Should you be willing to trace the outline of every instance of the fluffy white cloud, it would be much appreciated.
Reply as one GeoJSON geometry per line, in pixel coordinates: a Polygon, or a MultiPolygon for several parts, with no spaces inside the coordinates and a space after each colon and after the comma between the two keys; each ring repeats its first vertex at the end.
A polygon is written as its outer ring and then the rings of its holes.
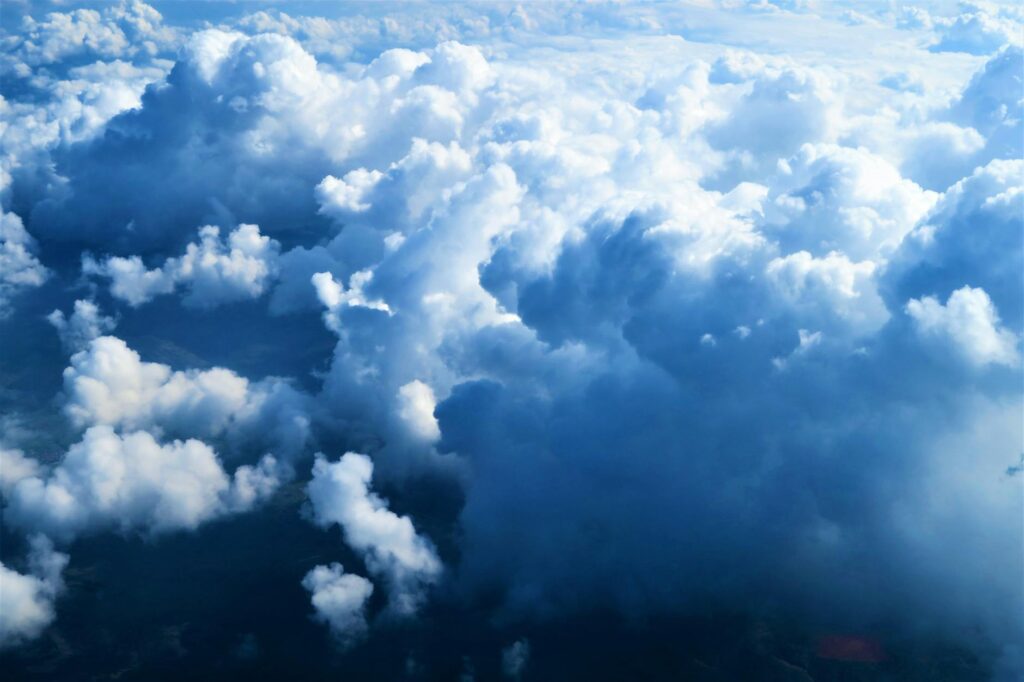
{"type": "Polygon", "coordinates": [[[364,202],[364,197],[379,181],[384,175],[378,171],[368,171],[364,169],[357,169],[347,173],[342,180],[329,175],[317,186],[318,199],[325,210],[331,210],[356,213],[367,210],[371,206],[364,202]]]}
{"type": "Polygon", "coordinates": [[[876,265],[870,261],[852,262],[841,252],[832,252],[821,258],[815,258],[807,251],[799,251],[788,256],[776,258],[768,263],[766,273],[768,280],[778,293],[794,308],[821,318],[840,317],[856,332],[864,334],[876,332],[889,318],[889,313],[876,289],[875,279],[876,265]]]}
{"type": "Polygon", "coordinates": [[[805,249],[819,256],[835,250],[855,259],[879,259],[894,250],[904,237],[934,204],[939,196],[933,192],[924,191],[914,183],[902,177],[898,170],[881,158],[864,149],[853,149],[831,145],[807,145],[780,166],[781,171],[773,186],[766,206],[768,227],[787,251],[805,249]]]}
{"type": "Polygon", "coordinates": [[[344,646],[349,646],[364,636],[367,630],[367,624],[365,611],[367,602],[373,591],[373,584],[363,577],[345,572],[340,564],[334,563],[328,566],[320,565],[308,572],[302,582],[303,587],[311,593],[311,602],[315,609],[317,618],[328,625],[332,632],[344,646]]]}
{"type": "Polygon", "coordinates": [[[919,332],[926,336],[935,337],[952,345],[958,353],[974,365],[1000,364],[1014,366],[1020,362],[1017,347],[1019,340],[1016,334],[1001,325],[998,313],[990,298],[983,289],[966,286],[952,292],[944,305],[933,296],[910,300],[906,306],[906,312],[913,320],[919,332]]]}
{"type": "Polygon", "coordinates": [[[48,278],[48,272],[34,254],[35,242],[25,229],[18,215],[0,210],[0,317],[8,315],[12,297],[24,289],[40,286],[48,278]]]}
{"type": "MultiPolygon", "coordinates": [[[[201,437],[220,452],[300,453],[310,433],[372,455],[317,460],[308,490],[317,523],[336,524],[400,613],[413,612],[442,573],[437,551],[415,530],[450,522],[401,516],[370,491],[371,476],[456,473],[464,503],[452,532],[456,595],[488,594],[510,611],[551,615],[599,610],[677,615],[709,597],[747,608],[752,594],[872,623],[913,614],[1002,643],[1019,641],[1020,625],[1005,605],[1020,603],[1019,488],[1003,484],[1005,467],[1019,456],[1020,368],[1017,335],[1024,321],[1021,287],[1020,49],[1006,31],[1017,15],[996,7],[966,7],[958,19],[927,12],[783,4],[719,10],[688,5],[377,8],[388,16],[292,17],[272,10],[208,25],[188,36],[173,68],[118,40],[103,11],[51,20],[82,33],[80,63],[19,75],[3,144],[12,159],[3,190],[63,281],[84,245],[101,254],[139,254],[87,263],[87,271],[110,278],[112,295],[133,305],[179,289],[188,305],[165,322],[201,339],[279,324],[261,305],[235,306],[219,317],[187,310],[268,295],[269,312],[294,314],[269,366],[299,366],[323,386],[315,402],[279,380],[250,381],[226,369],[178,371],[142,360],[121,341],[100,335],[74,357],[65,377],[65,411],[77,428],[145,429],[159,439],[201,437]],[[943,474],[965,452],[982,452],[968,477],[943,474]],[[208,228],[181,254],[192,225],[242,225],[228,236],[208,228]],[[332,357],[314,315],[318,303],[335,342],[332,357]]],[[[320,617],[348,637],[364,631],[370,583],[335,566],[318,566],[304,581],[320,617]]],[[[277,470],[268,465],[210,477],[202,519],[251,504],[274,488],[277,470]]],[[[7,455],[9,491],[62,489],[56,476],[22,455],[7,455]]],[[[83,506],[91,524],[150,529],[156,512],[83,506]]],[[[158,332],[152,309],[122,311],[125,333],[158,332]]],[[[103,333],[82,316],[82,338],[103,333]]]]}
{"type": "Polygon", "coordinates": [[[226,240],[221,240],[219,227],[209,226],[199,228],[200,243],[190,243],[182,256],[169,259],[159,268],[146,269],[140,257],[113,257],[99,263],[90,257],[83,259],[84,274],[106,277],[111,280],[110,294],[134,306],[142,305],[158,295],[171,293],[179,286],[187,289],[182,302],[187,306],[198,308],[211,308],[227,303],[259,297],[276,275],[280,245],[274,240],[260,234],[258,226],[243,224],[230,233],[226,240]]]}
{"type": "Polygon", "coordinates": [[[408,516],[400,516],[389,510],[386,502],[369,489],[374,464],[367,456],[355,453],[345,453],[338,462],[329,462],[321,455],[317,455],[307,493],[311,502],[314,522],[324,527],[337,524],[341,527],[347,544],[362,555],[371,574],[382,576],[388,586],[390,607],[398,614],[408,615],[416,612],[425,597],[425,589],[440,578],[442,565],[431,543],[417,533],[408,516]]]}
{"type": "Polygon", "coordinates": [[[70,366],[64,370],[65,413],[77,427],[105,425],[127,430],[141,429],[174,437],[224,438],[236,448],[249,443],[256,443],[282,457],[290,458],[300,453],[309,436],[309,422],[306,398],[283,380],[272,378],[252,382],[226,369],[174,371],[167,365],[142,361],[137,353],[116,337],[104,336],[91,341],[86,349],[72,356],[70,366]]]}
{"type": "Polygon", "coordinates": [[[428,442],[433,442],[441,435],[434,413],[436,405],[436,399],[432,390],[428,385],[418,380],[413,380],[399,389],[398,404],[398,416],[410,431],[413,436],[428,442]]]}
{"type": "Polygon", "coordinates": [[[162,17],[158,11],[139,0],[122,0],[99,11],[79,8],[68,13],[51,12],[40,21],[25,15],[20,32],[14,36],[13,54],[33,66],[58,62],[79,54],[109,58],[126,57],[137,53],[154,54],[161,49],[167,49],[176,36],[172,30],[162,25],[162,17]]]}
{"type": "Polygon", "coordinates": [[[47,320],[52,324],[57,331],[63,347],[68,351],[77,352],[86,348],[91,341],[112,331],[116,326],[116,319],[103,315],[95,302],[87,299],[75,300],[72,314],[68,317],[60,310],[55,310],[47,316],[47,320]]]}
{"type": "Polygon", "coordinates": [[[1024,40],[1021,31],[1024,12],[1018,7],[982,2],[961,2],[964,12],[956,16],[934,18],[932,23],[938,35],[938,39],[930,49],[939,52],[945,51],[964,52],[980,55],[992,53],[1008,43],[1021,44],[1024,40]]]}
{"type": "Polygon", "coordinates": [[[63,588],[62,573],[68,562],[68,556],[53,550],[52,544],[44,536],[35,536],[30,540],[29,573],[22,574],[0,563],[0,648],[12,645],[37,637],[55,618],[54,601],[63,588]]]}
{"type": "Polygon", "coordinates": [[[119,435],[107,426],[95,426],[86,431],[81,441],[73,445],[57,465],[49,473],[21,478],[8,490],[5,518],[16,527],[32,532],[41,532],[51,537],[70,540],[83,533],[110,529],[126,533],[135,531],[151,535],[178,530],[193,530],[202,523],[226,514],[244,511],[273,492],[279,483],[274,457],[265,456],[256,467],[240,466],[232,478],[224,470],[215,452],[198,440],[175,441],[161,446],[148,432],[138,431],[119,435]]]}
{"type": "Polygon", "coordinates": [[[37,461],[26,456],[22,450],[0,446],[0,493],[6,495],[20,480],[38,475],[41,468],[37,461]]]}
{"type": "Polygon", "coordinates": [[[955,290],[967,285],[984,290],[1011,329],[1020,329],[1024,321],[1024,298],[1017,275],[1024,266],[1020,217],[1024,208],[1024,159],[993,160],[957,183],[945,192],[934,208],[906,238],[888,266],[887,278],[893,291],[889,294],[891,307],[901,307],[908,299],[929,296],[946,298],[955,290]]]}

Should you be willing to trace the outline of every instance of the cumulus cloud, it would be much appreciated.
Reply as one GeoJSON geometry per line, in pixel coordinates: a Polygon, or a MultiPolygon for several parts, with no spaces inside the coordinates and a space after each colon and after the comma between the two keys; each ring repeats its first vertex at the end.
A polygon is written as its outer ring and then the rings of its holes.
{"type": "Polygon", "coordinates": [[[70,316],[66,316],[61,310],[55,310],[46,318],[56,330],[64,349],[74,353],[85,349],[91,341],[112,331],[116,326],[116,319],[103,315],[95,302],[87,299],[80,299],[75,301],[73,311],[70,316]]]}
{"type": "Polygon", "coordinates": [[[80,55],[108,58],[129,57],[138,52],[154,54],[159,50],[168,48],[175,38],[174,31],[162,25],[162,15],[152,7],[138,0],[123,0],[98,11],[91,9],[78,9],[67,13],[51,12],[40,21],[25,15],[20,32],[14,35],[13,54],[33,66],[58,62],[80,55]]]}
{"type": "Polygon", "coordinates": [[[193,530],[206,521],[228,514],[247,510],[273,492],[279,484],[274,457],[265,456],[256,467],[242,466],[231,477],[224,470],[215,452],[199,440],[175,441],[162,445],[144,430],[119,435],[107,426],[95,426],[86,431],[81,441],[71,446],[60,462],[48,473],[21,477],[7,492],[6,521],[29,532],[41,532],[51,537],[70,540],[83,533],[114,530],[124,533],[135,532],[152,535],[179,530],[193,530]]]}
{"type": "Polygon", "coordinates": [[[442,565],[431,543],[417,533],[410,518],[392,513],[385,501],[369,489],[374,464],[367,456],[355,453],[346,453],[338,462],[329,462],[321,455],[317,455],[307,492],[312,508],[313,520],[323,528],[337,523],[342,529],[346,543],[361,554],[370,573],[381,576],[388,585],[390,606],[396,614],[410,615],[416,612],[424,600],[426,588],[440,578],[442,565]]]}
{"type": "Polygon", "coordinates": [[[290,458],[300,453],[310,435],[307,398],[283,380],[274,378],[253,382],[226,369],[174,371],[167,365],[146,362],[120,338],[105,336],[92,340],[87,348],[72,356],[70,366],[64,370],[65,414],[80,428],[97,425],[104,425],[126,430],[140,429],[172,437],[223,438],[236,448],[255,442],[283,457],[290,458]]]}
{"type": "Polygon", "coordinates": [[[31,539],[27,573],[19,573],[0,562],[0,648],[13,645],[36,637],[55,620],[54,601],[64,587],[62,573],[68,562],[68,556],[54,550],[51,542],[43,536],[35,536],[31,539]]]}
{"type": "MultiPolygon", "coordinates": [[[[742,609],[781,601],[811,621],[894,622],[913,630],[918,617],[983,656],[1020,639],[1020,489],[1004,473],[1020,456],[1019,334],[1024,324],[1019,16],[1013,8],[972,4],[949,16],[930,10],[863,10],[867,15],[786,2],[729,13],[651,6],[375,8],[397,16],[290,17],[278,10],[203,24],[202,30],[164,34],[156,14],[138,4],[31,18],[15,40],[12,97],[2,101],[10,271],[35,279],[0,292],[42,298],[44,271],[27,232],[40,241],[39,253],[62,282],[79,274],[109,279],[125,339],[162,334],[155,315],[201,356],[208,337],[234,338],[222,325],[314,327],[322,344],[301,348],[298,333],[268,351],[268,364],[307,371],[316,394],[300,393],[288,380],[248,379],[227,368],[174,370],[109,337],[110,320],[84,300],[69,314],[50,317],[73,355],[64,375],[63,413],[86,435],[51,469],[15,450],[2,451],[8,515],[24,528],[73,535],[105,527],[151,534],[217,518],[269,496],[315,432],[350,452],[335,463],[318,456],[307,489],[313,521],[338,526],[394,612],[417,612],[429,588],[450,576],[453,598],[496,606],[500,616],[618,612],[628,616],[699,611],[709,602],[742,609]],[[402,499],[413,476],[457,474],[461,507],[453,527],[428,505],[402,499]],[[451,532],[453,564],[443,572],[438,553],[417,528],[451,532]],[[214,454],[275,453],[230,475],[214,454]],[[375,475],[395,485],[387,503],[370,490],[375,475]],[[141,304],[180,291],[185,305],[141,304]],[[213,316],[196,311],[246,300],[213,316]]],[[[303,580],[318,617],[346,644],[365,633],[372,584],[336,564],[317,566],[303,580]]],[[[507,650],[506,675],[522,675],[526,640],[507,650]]],[[[66,290],[37,310],[69,310],[66,290]]]]}
{"type": "Polygon", "coordinates": [[[935,192],[924,191],[883,159],[865,150],[828,145],[807,145],[782,164],[780,176],[773,184],[766,209],[768,227],[786,251],[805,249],[817,256],[837,249],[851,258],[878,258],[892,252],[937,199],[935,192]]]}
{"type": "Polygon", "coordinates": [[[981,2],[963,2],[961,7],[966,11],[955,16],[934,18],[932,24],[938,35],[938,40],[929,48],[937,52],[949,51],[983,55],[992,53],[1008,43],[1021,44],[1024,40],[1021,35],[1021,29],[1024,13],[1018,7],[981,2]]]}
{"type": "Polygon", "coordinates": [[[918,331],[924,336],[935,337],[952,345],[955,350],[971,363],[980,366],[991,364],[1001,364],[1013,366],[1019,363],[1019,356],[1017,351],[1018,337],[1011,331],[1002,327],[997,310],[984,290],[966,286],[951,293],[945,305],[933,297],[910,300],[906,306],[906,312],[913,320],[918,331]]]}
{"type": "Polygon", "coordinates": [[[365,611],[367,602],[373,591],[373,585],[363,577],[345,572],[340,564],[334,563],[327,566],[317,566],[304,576],[302,586],[311,593],[311,602],[316,612],[317,619],[327,624],[333,634],[343,646],[351,646],[366,634],[367,626],[365,611]]]}
{"type": "Polygon", "coordinates": [[[894,309],[912,298],[927,296],[946,298],[955,290],[967,285],[984,290],[1011,329],[1020,329],[1024,321],[1024,299],[1016,276],[1024,266],[1024,237],[1020,229],[1020,218],[1024,205],[1024,161],[1018,158],[993,161],[964,178],[946,191],[932,210],[904,241],[889,266],[885,282],[894,309]]]}
{"type": "Polygon", "coordinates": [[[210,225],[199,229],[200,243],[190,243],[182,256],[169,259],[160,267],[147,270],[140,257],[114,257],[98,262],[90,257],[83,259],[83,273],[111,279],[110,293],[132,306],[142,305],[158,295],[171,293],[179,286],[187,290],[182,299],[186,307],[211,308],[224,304],[259,297],[276,275],[279,243],[260,233],[258,226],[242,224],[229,234],[221,241],[219,228],[210,225]]]}
{"type": "Polygon", "coordinates": [[[1024,101],[1019,96],[1019,91],[1024,85],[1024,48],[1018,45],[1009,45],[990,58],[980,70],[975,73],[956,101],[952,103],[948,115],[951,120],[979,132],[985,139],[984,163],[994,159],[1020,159],[1024,154],[1024,137],[1021,130],[1024,125],[1024,101]]]}
{"type": "Polygon", "coordinates": [[[48,277],[48,272],[35,255],[35,241],[24,228],[22,221],[18,215],[0,210],[0,317],[10,314],[11,300],[19,291],[42,285],[48,277]]]}
{"type": "Polygon", "coordinates": [[[26,456],[22,450],[0,446],[0,493],[6,495],[20,480],[38,475],[41,468],[37,461],[26,456]]]}

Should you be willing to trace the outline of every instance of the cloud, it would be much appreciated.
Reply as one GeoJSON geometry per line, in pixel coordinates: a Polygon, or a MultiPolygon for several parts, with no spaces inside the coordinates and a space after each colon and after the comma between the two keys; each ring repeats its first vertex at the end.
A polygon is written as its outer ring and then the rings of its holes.
{"type": "Polygon", "coordinates": [[[71,446],[59,463],[49,473],[19,478],[6,495],[5,521],[20,529],[68,541],[84,533],[114,530],[124,533],[137,532],[150,535],[182,530],[194,530],[202,523],[224,515],[247,510],[273,492],[279,484],[274,457],[265,456],[256,467],[242,466],[231,477],[225,472],[215,452],[207,445],[197,440],[175,441],[162,445],[144,430],[119,435],[107,426],[95,426],[86,431],[81,441],[71,446]]]}
{"type": "Polygon", "coordinates": [[[888,321],[890,315],[876,290],[874,279],[876,267],[872,261],[852,262],[840,252],[831,252],[823,258],[815,258],[805,251],[800,251],[771,260],[766,267],[767,279],[779,294],[796,309],[818,308],[804,311],[806,316],[828,319],[838,317],[847,323],[855,333],[874,333],[888,321]]]}
{"type": "Polygon", "coordinates": [[[1015,276],[1024,266],[1024,237],[1020,229],[1020,217],[1024,201],[1022,174],[1024,162],[1019,159],[994,160],[959,181],[944,193],[933,209],[907,237],[893,258],[882,284],[894,308],[913,298],[928,296],[947,298],[955,290],[967,285],[984,290],[1011,329],[1019,329],[1024,322],[1024,298],[1015,276]]]}
{"type": "MultiPolygon", "coordinates": [[[[306,491],[315,523],[340,526],[358,568],[385,589],[392,614],[421,613],[429,590],[444,590],[441,616],[464,609],[490,622],[609,613],[634,622],[783,603],[801,625],[934,633],[988,660],[1020,639],[1020,490],[1004,471],[1019,460],[1022,294],[1020,50],[1016,9],[977,4],[956,10],[866,9],[864,14],[806,4],[730,12],[694,6],[348,6],[327,17],[182,9],[187,27],[170,27],[142,4],[31,17],[5,33],[3,225],[8,314],[0,408],[30,412],[42,435],[59,408],[81,439],[50,467],[30,437],[1,454],[11,528],[70,538],[105,529],[148,535],[193,527],[260,503],[284,481],[314,439],[346,453],[337,463],[317,456],[306,491]],[[67,360],[38,338],[41,315],[49,317],[72,356],[55,409],[51,383],[67,360]],[[135,350],[171,346],[196,369],[144,361],[135,350]],[[111,285],[86,299],[75,287],[80,267],[111,285]],[[457,488],[458,510],[431,496],[437,480],[457,488]],[[116,305],[120,341],[98,306],[116,305]],[[424,531],[446,541],[444,566],[424,531]]],[[[336,564],[316,566],[303,580],[318,615],[348,645],[366,634],[372,584],[336,564]]],[[[522,675],[528,651],[525,637],[508,649],[506,674],[522,675]]]]}
{"type": "Polygon", "coordinates": [[[517,641],[502,650],[502,671],[505,677],[517,680],[521,678],[529,661],[530,651],[529,640],[523,639],[517,641]]]}
{"type": "Polygon", "coordinates": [[[41,468],[38,462],[32,458],[26,457],[23,451],[19,449],[4,447],[0,447],[0,493],[6,495],[20,480],[36,476],[41,468]]]}
{"type": "Polygon", "coordinates": [[[179,286],[188,289],[182,300],[185,306],[199,308],[211,308],[228,303],[260,297],[276,275],[280,246],[278,242],[260,234],[258,226],[242,224],[221,241],[219,228],[210,225],[199,229],[200,243],[190,243],[182,256],[169,259],[159,268],[147,269],[138,255],[128,258],[114,257],[98,262],[89,257],[83,259],[83,273],[111,279],[110,294],[132,306],[142,305],[158,295],[171,293],[179,286]]]}
{"type": "Polygon", "coordinates": [[[174,40],[174,31],[162,25],[162,16],[152,7],[138,0],[122,1],[99,10],[79,9],[67,13],[51,12],[40,21],[25,15],[20,33],[15,34],[13,54],[33,66],[56,63],[82,55],[105,58],[129,57],[136,53],[153,54],[162,49],[167,49],[174,40]]]}
{"type": "Polygon", "coordinates": [[[35,536],[30,540],[29,572],[23,575],[0,562],[0,648],[10,646],[36,637],[55,620],[54,601],[64,587],[62,573],[68,562],[68,556],[54,550],[49,540],[42,536],[35,536]]]}
{"type": "Polygon", "coordinates": [[[976,130],[985,137],[984,163],[994,159],[1020,159],[1024,154],[1024,138],[1021,133],[1024,122],[1024,101],[1016,94],[1024,85],[1024,48],[1018,45],[1008,45],[995,54],[972,77],[956,101],[952,103],[948,115],[953,121],[976,130]]]}
{"type": "Polygon", "coordinates": [[[346,543],[361,554],[370,573],[381,576],[388,585],[390,608],[397,614],[410,615],[416,612],[425,598],[425,590],[440,578],[442,565],[431,543],[417,534],[409,517],[397,515],[388,509],[387,503],[369,489],[374,466],[366,455],[347,453],[339,461],[330,463],[321,455],[317,455],[307,493],[312,506],[313,520],[323,528],[337,523],[342,529],[346,543]]]}
{"type": "Polygon", "coordinates": [[[316,617],[330,627],[332,633],[344,647],[350,646],[366,635],[367,625],[365,611],[367,602],[373,592],[373,584],[361,576],[345,573],[343,567],[337,563],[333,563],[328,566],[320,565],[308,572],[302,582],[303,587],[311,593],[311,601],[316,611],[316,617]]]}
{"type": "Polygon", "coordinates": [[[935,193],[926,191],[901,176],[898,170],[881,158],[863,149],[853,149],[831,145],[806,145],[781,165],[781,170],[769,193],[766,208],[768,228],[786,252],[803,248],[818,256],[837,249],[849,257],[878,259],[896,248],[904,236],[931,207],[937,198],[935,193]]]}
{"type": "Polygon", "coordinates": [[[962,3],[967,11],[954,17],[941,17],[934,20],[934,25],[939,38],[929,49],[938,52],[964,52],[976,55],[990,54],[1008,43],[1020,44],[1022,40],[1020,33],[1021,22],[1024,18],[1024,14],[1017,8],[986,3],[967,3],[962,3]]]}
{"type": "Polygon", "coordinates": [[[75,300],[72,314],[68,317],[58,309],[48,315],[47,319],[57,331],[63,347],[67,350],[74,353],[85,349],[92,340],[105,335],[116,327],[116,319],[103,315],[95,302],[85,299],[75,300]]]}
{"type": "Polygon", "coordinates": [[[25,229],[18,215],[0,210],[0,318],[9,315],[12,299],[20,291],[42,285],[50,274],[40,262],[34,254],[35,242],[25,229]]]}
{"type": "Polygon", "coordinates": [[[167,365],[142,361],[137,353],[116,337],[105,336],[92,340],[86,349],[72,356],[70,366],[64,371],[65,413],[78,428],[105,425],[127,430],[141,429],[172,437],[224,438],[235,449],[255,442],[287,459],[300,454],[310,435],[307,398],[283,380],[274,378],[253,382],[226,369],[174,371],[167,365]]]}
{"type": "Polygon", "coordinates": [[[970,363],[979,366],[990,364],[1016,365],[1020,362],[1017,347],[1019,340],[1017,335],[1001,326],[997,310],[983,289],[966,286],[953,292],[944,305],[932,296],[910,300],[906,306],[906,313],[912,318],[917,329],[923,336],[936,338],[947,342],[970,363]]]}

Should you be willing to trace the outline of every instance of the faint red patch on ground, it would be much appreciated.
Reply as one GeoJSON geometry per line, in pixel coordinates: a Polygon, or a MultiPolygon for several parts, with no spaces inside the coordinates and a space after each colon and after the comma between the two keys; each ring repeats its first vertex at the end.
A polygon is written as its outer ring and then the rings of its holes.
{"type": "Polygon", "coordinates": [[[818,640],[817,654],[818,658],[850,662],[875,663],[886,660],[886,655],[883,647],[879,641],[872,638],[850,635],[825,635],[818,640]]]}

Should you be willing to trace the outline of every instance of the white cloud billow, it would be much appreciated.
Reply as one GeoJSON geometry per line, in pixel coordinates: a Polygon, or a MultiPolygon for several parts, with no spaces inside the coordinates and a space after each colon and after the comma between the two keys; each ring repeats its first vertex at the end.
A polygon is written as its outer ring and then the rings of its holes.
{"type": "Polygon", "coordinates": [[[40,262],[34,252],[36,247],[35,241],[25,229],[21,218],[14,213],[6,212],[0,207],[0,318],[9,314],[13,297],[22,290],[40,286],[45,282],[49,274],[47,270],[40,262]]]}
{"type": "Polygon", "coordinates": [[[281,379],[268,378],[254,383],[226,369],[174,371],[167,365],[145,362],[118,337],[105,336],[92,340],[86,349],[72,356],[70,366],[64,370],[65,414],[80,428],[96,425],[106,425],[125,430],[141,429],[174,437],[223,438],[237,446],[251,442],[259,443],[279,456],[290,458],[300,453],[309,436],[309,421],[306,397],[281,379]]]}
{"type": "Polygon", "coordinates": [[[199,243],[190,243],[182,256],[169,259],[159,268],[147,269],[139,257],[113,257],[101,262],[88,258],[82,262],[85,274],[105,277],[111,280],[110,294],[132,306],[139,306],[159,295],[172,293],[179,286],[188,290],[183,297],[184,305],[197,308],[211,308],[228,303],[260,297],[276,275],[280,245],[274,240],[260,234],[258,226],[243,224],[228,234],[226,240],[221,240],[219,228],[210,225],[199,229],[199,243]]]}
{"type": "Polygon", "coordinates": [[[1016,366],[1020,360],[1017,348],[1020,339],[1015,334],[1001,325],[998,313],[990,298],[983,289],[966,286],[952,292],[945,304],[933,297],[909,300],[905,308],[921,335],[948,342],[967,361],[977,366],[992,364],[1016,366]]]}
{"type": "Polygon", "coordinates": [[[225,472],[215,452],[207,445],[197,440],[175,441],[162,445],[144,430],[119,435],[107,426],[95,426],[86,431],[81,441],[73,445],[51,471],[23,477],[11,486],[5,496],[7,503],[5,519],[15,527],[69,542],[81,534],[108,530],[149,535],[181,530],[193,530],[203,523],[224,515],[245,511],[272,493],[280,483],[274,458],[266,455],[255,467],[246,465],[236,470],[233,478],[225,472]]]}
{"type": "Polygon", "coordinates": [[[318,619],[327,624],[344,647],[353,644],[366,634],[367,629],[366,612],[366,604],[373,591],[373,584],[363,577],[345,572],[340,564],[334,563],[328,566],[317,566],[307,573],[302,582],[303,587],[311,593],[311,601],[318,619]]]}
{"type": "Polygon", "coordinates": [[[307,491],[312,507],[314,521],[324,528],[336,523],[341,527],[346,543],[362,556],[370,573],[382,577],[388,586],[390,608],[397,614],[410,615],[416,612],[425,598],[425,590],[440,578],[442,565],[431,543],[417,533],[410,519],[390,511],[386,502],[369,489],[374,467],[372,461],[363,454],[345,453],[338,462],[329,462],[321,455],[317,455],[307,491]]]}
{"type": "Polygon", "coordinates": [[[103,315],[99,307],[94,301],[86,299],[79,299],[74,302],[73,310],[70,316],[66,316],[62,310],[55,310],[46,318],[56,330],[63,346],[68,351],[74,353],[85,349],[91,341],[112,331],[116,326],[116,320],[109,316],[103,315]]]}
{"type": "MultiPolygon", "coordinates": [[[[197,332],[189,350],[204,358],[203,338],[230,336],[227,319],[288,330],[266,365],[321,383],[314,397],[281,379],[250,380],[227,368],[180,370],[141,359],[88,300],[51,317],[72,357],[64,377],[63,412],[87,438],[50,470],[18,450],[2,451],[0,479],[13,515],[27,529],[185,529],[255,503],[277,486],[277,468],[250,465],[230,475],[215,457],[270,452],[292,465],[315,435],[373,456],[317,457],[307,491],[316,523],[337,524],[399,613],[412,613],[443,575],[437,550],[371,490],[371,479],[455,472],[465,501],[455,525],[458,595],[485,592],[514,614],[684,613],[704,594],[744,602],[753,593],[874,623],[914,615],[987,640],[978,651],[1021,640],[1019,530],[1021,492],[1002,473],[1020,457],[1020,332],[1023,328],[1021,12],[1010,4],[971,3],[949,8],[834,7],[810,3],[696,9],[688,5],[600,4],[568,12],[536,4],[510,11],[471,6],[385,7],[332,19],[261,11],[194,30],[168,28],[151,8],[135,3],[33,18],[9,40],[4,71],[25,94],[2,100],[4,169],[0,191],[5,213],[1,298],[70,308],[67,289],[39,286],[46,275],[72,282],[84,246],[105,258],[84,260],[84,273],[109,280],[125,339],[150,332],[145,301],[177,292],[167,325],[197,332]],[[244,301],[222,317],[195,311],[244,301]],[[132,465],[127,439],[152,466],[132,465]],[[180,489],[157,490],[151,469],[180,489]]],[[[347,643],[364,635],[372,584],[337,565],[317,566],[304,580],[318,615],[347,643]]]]}
{"type": "Polygon", "coordinates": [[[29,569],[27,573],[19,573],[0,562],[0,648],[2,648],[35,638],[55,619],[54,601],[63,589],[62,573],[68,562],[68,555],[54,551],[51,541],[42,536],[34,536],[30,541],[30,551],[28,559],[29,569]]]}

